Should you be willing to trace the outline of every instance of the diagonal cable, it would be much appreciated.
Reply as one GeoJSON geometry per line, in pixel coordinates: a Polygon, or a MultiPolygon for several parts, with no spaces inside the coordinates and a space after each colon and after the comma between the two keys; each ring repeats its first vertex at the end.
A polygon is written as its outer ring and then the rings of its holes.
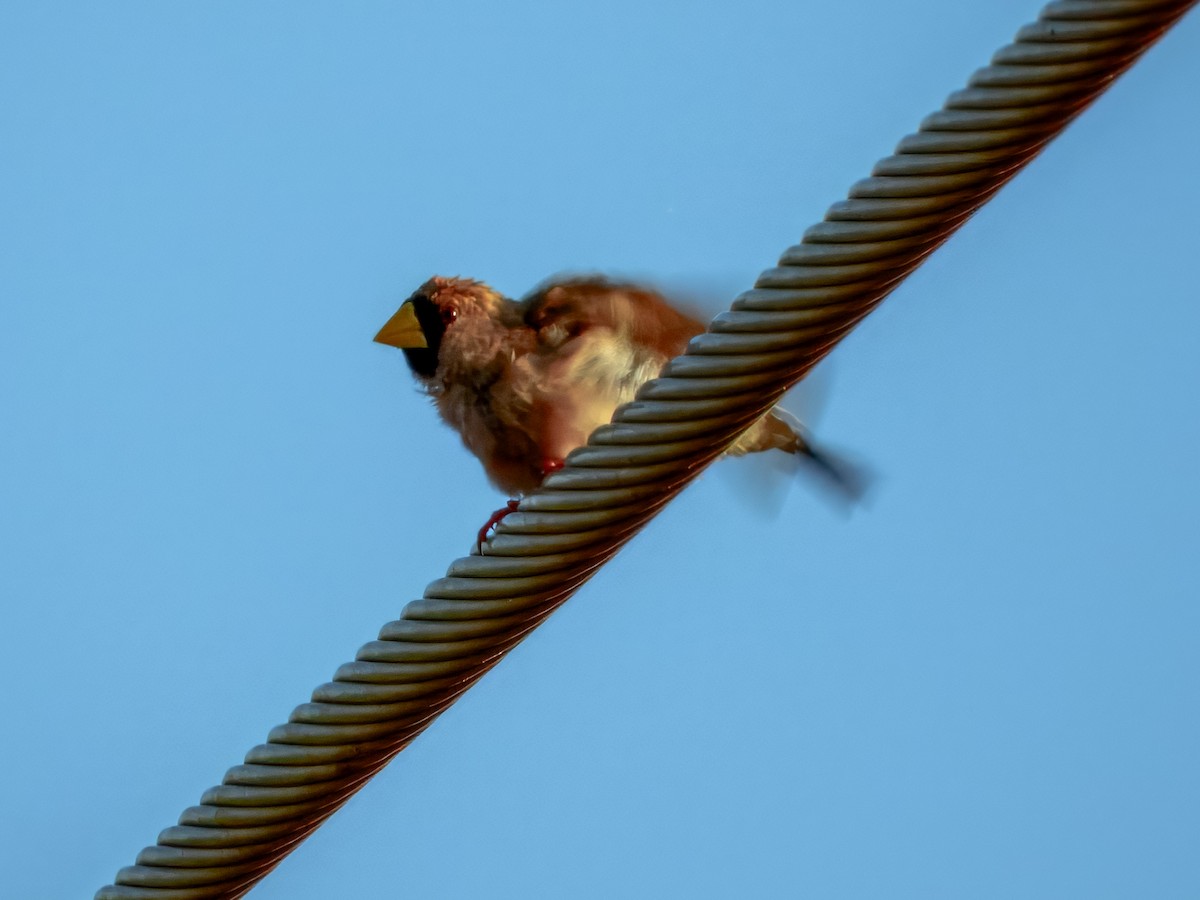
{"type": "Polygon", "coordinates": [[[99,900],[193,900],[240,897],[579,587],[746,427],[769,408],[914,269],[1187,11],[1197,0],[1064,0],[1048,4],[1037,22],[1026,27],[914,134],[909,136],[793,247],[677,358],[604,426],[503,523],[483,554],[459,559],[393,622],[300,706],[194,807],[94,896],[99,900]]]}

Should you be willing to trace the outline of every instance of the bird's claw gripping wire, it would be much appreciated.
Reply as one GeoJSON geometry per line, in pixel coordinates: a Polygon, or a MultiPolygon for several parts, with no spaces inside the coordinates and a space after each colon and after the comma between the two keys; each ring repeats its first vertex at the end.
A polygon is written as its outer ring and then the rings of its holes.
{"type": "MultiPolygon", "coordinates": [[[[489,532],[511,513],[517,511],[519,504],[519,500],[511,499],[506,502],[506,506],[495,511],[479,531],[477,537],[477,552],[482,553],[483,545],[489,540],[489,532]]],[[[545,457],[541,463],[542,478],[564,467],[564,459],[545,457]]]]}
{"type": "Polygon", "coordinates": [[[481,554],[484,543],[488,540],[489,532],[510,513],[517,511],[519,504],[519,500],[511,499],[507,501],[506,506],[495,511],[479,531],[477,537],[477,549],[481,554]]]}

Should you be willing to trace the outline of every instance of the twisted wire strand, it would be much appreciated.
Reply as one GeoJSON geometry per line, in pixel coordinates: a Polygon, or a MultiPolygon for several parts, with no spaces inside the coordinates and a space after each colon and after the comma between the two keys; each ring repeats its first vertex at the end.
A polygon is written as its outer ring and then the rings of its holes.
{"type": "Polygon", "coordinates": [[[770,269],[676,359],[578,450],[504,521],[483,554],[459,559],[393,622],[300,706],[194,807],[94,896],[99,900],[200,900],[240,897],[580,586],[753,421],[769,408],[852,328],[1198,0],[1062,0],[1050,3],[1018,36],[885,159],[770,269]]]}

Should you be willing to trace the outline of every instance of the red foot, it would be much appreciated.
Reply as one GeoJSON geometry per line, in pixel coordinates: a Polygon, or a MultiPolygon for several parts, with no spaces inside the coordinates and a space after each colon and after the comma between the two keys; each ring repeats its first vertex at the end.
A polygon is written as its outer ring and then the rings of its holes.
{"type": "Polygon", "coordinates": [[[477,540],[478,548],[482,553],[482,547],[488,537],[488,532],[508,515],[518,509],[519,501],[510,499],[507,502],[505,507],[495,511],[482,528],[479,530],[477,540]]]}
{"type": "Polygon", "coordinates": [[[550,474],[563,468],[565,463],[563,459],[557,458],[544,457],[541,462],[541,471],[543,478],[550,474]]]}

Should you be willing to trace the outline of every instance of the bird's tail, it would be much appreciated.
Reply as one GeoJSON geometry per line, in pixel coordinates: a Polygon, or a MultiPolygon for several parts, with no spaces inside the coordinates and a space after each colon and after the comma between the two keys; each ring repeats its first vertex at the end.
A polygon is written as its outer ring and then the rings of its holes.
{"type": "Polygon", "coordinates": [[[843,457],[815,446],[802,423],[792,415],[777,406],[753,426],[727,451],[731,456],[771,449],[778,449],[795,455],[810,465],[830,487],[834,488],[846,501],[855,502],[861,499],[867,488],[869,479],[866,472],[843,457]]]}

